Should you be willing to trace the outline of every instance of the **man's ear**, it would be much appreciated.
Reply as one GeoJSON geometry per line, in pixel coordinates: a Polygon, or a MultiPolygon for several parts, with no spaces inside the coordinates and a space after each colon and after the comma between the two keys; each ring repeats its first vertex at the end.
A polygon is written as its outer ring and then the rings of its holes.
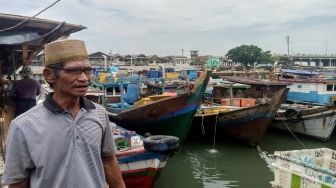
{"type": "Polygon", "coordinates": [[[50,69],[46,68],[43,70],[43,75],[45,80],[49,83],[55,83],[56,81],[54,72],[50,69]]]}

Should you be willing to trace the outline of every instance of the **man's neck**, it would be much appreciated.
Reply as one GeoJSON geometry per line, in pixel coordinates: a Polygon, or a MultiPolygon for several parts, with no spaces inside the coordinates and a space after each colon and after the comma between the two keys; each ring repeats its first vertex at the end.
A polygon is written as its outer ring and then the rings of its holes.
{"type": "Polygon", "coordinates": [[[60,107],[69,112],[72,114],[73,118],[75,118],[79,111],[81,107],[80,102],[80,97],[66,96],[61,96],[56,94],[58,93],[54,93],[53,98],[54,100],[60,107]]]}

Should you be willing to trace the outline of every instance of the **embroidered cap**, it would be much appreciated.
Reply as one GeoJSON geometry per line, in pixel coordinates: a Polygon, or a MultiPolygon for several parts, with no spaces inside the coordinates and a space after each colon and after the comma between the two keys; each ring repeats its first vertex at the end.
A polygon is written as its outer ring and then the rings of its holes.
{"type": "Polygon", "coordinates": [[[75,60],[88,59],[88,55],[86,47],[84,41],[73,39],[65,39],[63,40],[59,40],[49,43],[44,46],[45,60],[45,64],[46,66],[63,62],[71,61],[75,60]]]}

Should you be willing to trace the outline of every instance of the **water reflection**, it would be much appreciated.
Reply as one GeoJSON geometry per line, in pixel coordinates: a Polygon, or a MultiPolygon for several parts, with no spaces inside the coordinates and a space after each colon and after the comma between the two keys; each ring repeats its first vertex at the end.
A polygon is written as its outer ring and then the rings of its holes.
{"type": "MultiPolygon", "coordinates": [[[[270,188],[270,181],[274,180],[271,164],[275,160],[273,156],[274,151],[299,149],[303,149],[301,144],[291,135],[285,132],[269,130],[267,133],[262,144],[256,148],[251,148],[230,139],[216,140],[216,147],[213,149],[213,139],[188,139],[181,151],[168,161],[168,163],[161,176],[155,185],[155,188],[170,188],[174,187],[191,188],[229,188],[233,187],[246,188],[270,188]]],[[[297,135],[300,140],[308,148],[328,147],[332,149],[336,149],[336,136],[335,134],[329,142],[322,142],[309,138],[303,136],[297,135]]]]}
{"type": "Polygon", "coordinates": [[[207,151],[210,153],[219,153],[217,152],[219,151],[214,148],[210,149],[207,151]]]}
{"type": "Polygon", "coordinates": [[[224,188],[235,187],[239,187],[238,185],[234,185],[238,183],[235,181],[230,181],[218,180],[215,182],[204,182],[204,187],[211,188],[216,188],[220,187],[224,188]]]}
{"type": "Polygon", "coordinates": [[[192,150],[187,150],[186,155],[185,162],[189,162],[193,177],[194,178],[201,182],[203,186],[208,187],[237,187],[237,181],[225,180],[229,178],[226,177],[227,173],[225,170],[225,167],[222,160],[224,156],[224,152],[220,152],[216,149],[212,148],[213,149],[207,149],[198,151],[192,150]]]}

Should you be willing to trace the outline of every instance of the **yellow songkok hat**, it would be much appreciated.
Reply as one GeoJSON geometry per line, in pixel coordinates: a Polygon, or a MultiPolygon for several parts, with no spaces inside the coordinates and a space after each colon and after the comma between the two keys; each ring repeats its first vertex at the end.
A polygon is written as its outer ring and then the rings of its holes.
{"type": "Polygon", "coordinates": [[[84,41],[73,39],[65,39],[63,40],[59,40],[49,43],[44,46],[45,60],[45,64],[46,66],[63,62],[71,61],[75,60],[88,59],[88,55],[86,47],[84,41]]]}

